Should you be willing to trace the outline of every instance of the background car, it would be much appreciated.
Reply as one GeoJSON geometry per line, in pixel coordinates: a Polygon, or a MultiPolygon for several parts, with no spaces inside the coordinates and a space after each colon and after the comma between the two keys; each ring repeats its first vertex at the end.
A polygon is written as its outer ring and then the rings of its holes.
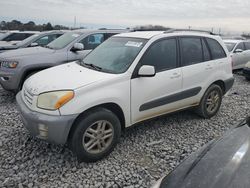
{"type": "Polygon", "coordinates": [[[64,32],[60,31],[50,31],[48,32],[43,32],[35,34],[27,38],[20,42],[16,43],[11,43],[7,42],[4,44],[0,44],[0,53],[8,50],[12,50],[20,48],[32,47],[39,46],[45,46],[57,38],[61,36],[64,32]]]}
{"type": "Polygon", "coordinates": [[[33,74],[44,69],[58,65],[76,60],[83,59],[86,55],[111,36],[122,32],[126,32],[129,30],[75,30],[77,31],[68,32],[64,34],[52,42],[47,45],[43,47],[24,48],[13,50],[8,51],[0,54],[0,83],[3,88],[10,91],[17,92],[21,89],[23,84],[25,80],[33,74]]]}
{"type": "Polygon", "coordinates": [[[246,63],[249,61],[250,61],[250,41],[246,40],[224,40],[225,43],[228,49],[231,54],[233,66],[233,70],[240,69],[244,68],[246,63]]]}
{"type": "Polygon", "coordinates": [[[250,155],[250,118],[247,118],[245,121],[227,132],[220,138],[216,141],[212,141],[206,145],[197,152],[194,153],[183,162],[172,172],[168,175],[159,180],[152,188],[199,188],[197,187],[206,188],[242,188],[249,187],[250,183],[250,173],[249,169],[250,155]]]}
{"type": "Polygon", "coordinates": [[[248,62],[244,68],[243,71],[243,73],[246,78],[246,79],[250,81],[250,62],[248,62]]]}
{"type": "Polygon", "coordinates": [[[0,40],[0,45],[3,44],[7,43],[5,42],[10,42],[15,43],[23,40],[35,34],[39,33],[40,32],[32,31],[10,31],[8,32],[7,32],[5,36],[1,38],[3,39],[0,40]]]}

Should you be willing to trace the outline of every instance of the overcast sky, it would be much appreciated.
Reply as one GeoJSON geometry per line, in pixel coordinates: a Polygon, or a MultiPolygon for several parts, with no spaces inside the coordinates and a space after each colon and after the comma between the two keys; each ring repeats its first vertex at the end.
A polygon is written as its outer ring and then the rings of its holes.
{"type": "Polygon", "coordinates": [[[23,21],[27,21],[32,20],[40,23],[49,22],[56,24],[74,25],[74,16],[76,16],[77,26],[93,25],[97,27],[99,26],[122,27],[130,27],[138,25],[144,25],[148,24],[168,26],[171,27],[186,28],[189,26],[196,28],[212,28],[225,30],[240,31],[250,31],[250,0],[190,0],[0,0],[0,20],[10,20],[15,19],[23,21]]]}

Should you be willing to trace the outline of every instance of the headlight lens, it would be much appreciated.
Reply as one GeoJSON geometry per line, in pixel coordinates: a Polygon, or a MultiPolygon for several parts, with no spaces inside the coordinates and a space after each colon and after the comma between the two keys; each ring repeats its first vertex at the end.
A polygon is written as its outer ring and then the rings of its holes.
{"type": "Polygon", "coordinates": [[[1,64],[2,67],[9,68],[16,68],[18,64],[18,62],[16,61],[2,61],[1,64]]]}
{"type": "Polygon", "coordinates": [[[74,92],[72,91],[53,91],[55,92],[50,92],[41,94],[38,96],[37,105],[38,108],[40,108],[48,110],[56,110],[58,109],[71,100],[74,96],[74,92]]]}

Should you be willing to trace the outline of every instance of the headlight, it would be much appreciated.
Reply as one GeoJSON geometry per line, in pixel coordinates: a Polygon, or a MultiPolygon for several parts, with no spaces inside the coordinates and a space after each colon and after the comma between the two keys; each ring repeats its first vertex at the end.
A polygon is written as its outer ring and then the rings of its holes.
{"type": "Polygon", "coordinates": [[[58,109],[71,100],[74,96],[74,92],[72,91],[53,91],[55,92],[50,92],[41,94],[38,96],[37,103],[37,107],[40,108],[48,110],[54,110],[58,109]]]}
{"type": "Polygon", "coordinates": [[[2,61],[1,64],[2,67],[9,68],[16,68],[18,64],[18,62],[16,61],[2,61]]]}

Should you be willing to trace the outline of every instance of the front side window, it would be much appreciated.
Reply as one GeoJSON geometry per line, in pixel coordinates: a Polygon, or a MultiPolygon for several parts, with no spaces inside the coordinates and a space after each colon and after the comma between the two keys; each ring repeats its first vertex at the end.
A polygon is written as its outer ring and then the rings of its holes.
{"type": "Polygon", "coordinates": [[[91,35],[90,35],[86,37],[82,40],[79,42],[82,43],[84,45],[84,49],[86,50],[90,50],[94,49],[104,41],[104,34],[93,34],[91,35]]]}
{"type": "Polygon", "coordinates": [[[237,45],[236,50],[239,49],[244,51],[245,50],[244,45],[244,43],[242,42],[237,45]]]}
{"type": "Polygon", "coordinates": [[[201,40],[200,38],[190,37],[182,37],[181,39],[180,37],[182,60],[182,65],[185,66],[191,65],[199,63],[203,61],[203,56],[201,40]]]}
{"type": "Polygon", "coordinates": [[[98,67],[99,71],[113,73],[117,74],[125,72],[133,62],[136,57],[139,53],[143,47],[145,45],[146,41],[145,39],[127,38],[123,37],[112,37],[103,43],[94,50],[87,56],[82,61],[81,65],[86,67],[89,68],[98,67]]]}
{"type": "Polygon", "coordinates": [[[56,49],[61,49],[65,47],[73,41],[80,37],[80,34],[78,33],[66,33],[64,34],[58,38],[47,45],[49,47],[47,48],[56,49]]]}
{"type": "Polygon", "coordinates": [[[229,52],[233,51],[233,50],[236,45],[236,43],[230,42],[225,42],[225,44],[229,52]]]}
{"type": "Polygon", "coordinates": [[[151,65],[155,67],[156,72],[159,72],[165,70],[172,69],[177,67],[177,48],[176,39],[167,39],[156,42],[152,45],[143,57],[140,62],[143,65],[151,65]]]}
{"type": "Polygon", "coordinates": [[[218,59],[225,58],[226,56],[226,54],[224,50],[220,44],[215,40],[214,39],[206,38],[206,40],[209,46],[211,53],[213,59],[218,59]]]}
{"type": "Polygon", "coordinates": [[[250,42],[245,42],[245,46],[246,50],[250,50],[250,42]]]}

